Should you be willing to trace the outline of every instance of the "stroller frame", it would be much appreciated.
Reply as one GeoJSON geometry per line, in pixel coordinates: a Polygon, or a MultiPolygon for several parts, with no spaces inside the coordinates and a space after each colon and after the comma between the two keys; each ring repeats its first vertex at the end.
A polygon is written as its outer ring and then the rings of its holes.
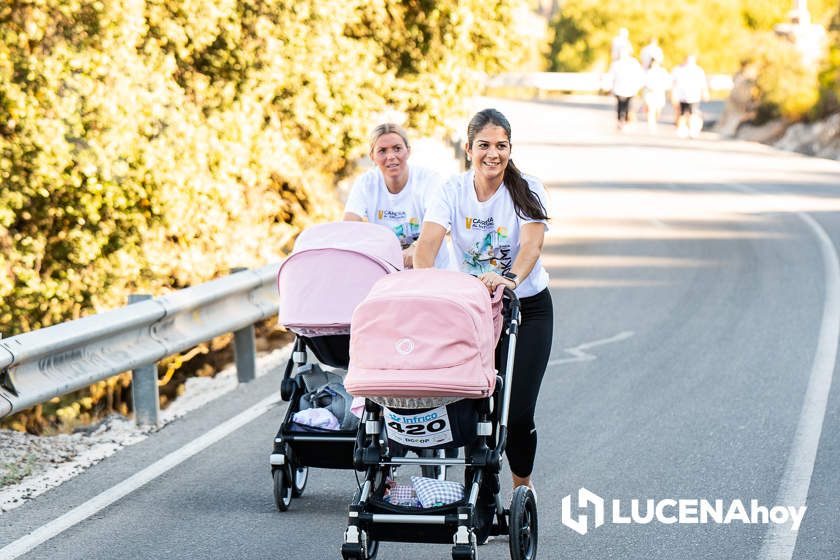
{"type": "Polygon", "coordinates": [[[274,486],[274,497],[278,511],[286,511],[294,498],[300,497],[305,489],[310,467],[341,469],[353,469],[353,451],[356,440],[356,430],[331,431],[327,430],[295,431],[291,429],[293,414],[299,410],[298,401],[307,391],[302,375],[319,369],[318,363],[309,363],[307,349],[312,350],[318,360],[331,366],[346,368],[345,357],[338,355],[345,351],[341,347],[347,335],[332,335],[328,337],[321,337],[326,344],[319,344],[311,338],[297,335],[292,354],[287,363],[281,386],[281,399],[290,403],[274,440],[273,449],[269,459],[274,486]]]}
{"type": "Polygon", "coordinates": [[[396,457],[391,455],[381,405],[366,399],[365,412],[358,430],[353,460],[355,468],[366,473],[363,483],[349,506],[348,523],[341,549],[343,560],[368,560],[375,555],[380,541],[409,542],[453,543],[452,556],[454,560],[475,559],[479,542],[485,541],[489,535],[509,534],[512,560],[535,559],[537,544],[537,514],[534,496],[529,488],[522,486],[515,489],[511,507],[505,508],[501,499],[499,475],[506,442],[513,365],[517,334],[521,320],[519,300],[513,292],[505,287],[504,294],[509,306],[505,316],[506,325],[503,331],[508,338],[504,377],[498,376],[494,395],[474,400],[478,415],[477,436],[465,446],[464,458],[396,457]],[[381,494],[393,467],[401,465],[446,466],[465,466],[465,500],[433,508],[414,510],[380,502],[373,497],[381,494]],[[499,423],[496,430],[493,424],[493,418],[499,423]],[[498,436],[494,446],[494,435],[498,436]]]}

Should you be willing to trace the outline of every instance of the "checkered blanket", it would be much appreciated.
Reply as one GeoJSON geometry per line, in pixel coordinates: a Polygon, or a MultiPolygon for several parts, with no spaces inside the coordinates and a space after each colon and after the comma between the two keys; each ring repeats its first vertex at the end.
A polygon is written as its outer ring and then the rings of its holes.
{"type": "Polygon", "coordinates": [[[429,478],[413,476],[411,478],[417,498],[424,509],[449,504],[464,499],[464,487],[461,483],[454,481],[445,481],[429,478]]]}
{"type": "Polygon", "coordinates": [[[408,485],[393,484],[384,498],[389,503],[405,507],[421,507],[420,503],[413,487],[408,485]]]}

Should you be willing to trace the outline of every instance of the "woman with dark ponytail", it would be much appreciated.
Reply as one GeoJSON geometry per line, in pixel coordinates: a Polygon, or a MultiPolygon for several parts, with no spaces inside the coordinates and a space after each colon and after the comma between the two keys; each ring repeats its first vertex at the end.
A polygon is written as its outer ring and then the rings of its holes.
{"type": "MultiPolygon", "coordinates": [[[[432,267],[438,250],[449,230],[459,270],[475,275],[493,292],[498,285],[505,285],[514,290],[521,302],[522,322],[517,340],[508,426],[509,430],[506,452],[512,473],[514,487],[521,485],[533,486],[531,479],[537,444],[534,413],[540,386],[550,354],[553,329],[553,309],[548,284],[548,275],[540,259],[548,218],[548,197],[543,185],[535,178],[521,174],[511,159],[511,127],[504,115],[495,109],[486,109],[474,115],[467,128],[466,153],[472,169],[450,178],[427,209],[414,257],[414,268],[432,267]]],[[[505,348],[496,348],[502,357],[506,355],[505,348]]]]}

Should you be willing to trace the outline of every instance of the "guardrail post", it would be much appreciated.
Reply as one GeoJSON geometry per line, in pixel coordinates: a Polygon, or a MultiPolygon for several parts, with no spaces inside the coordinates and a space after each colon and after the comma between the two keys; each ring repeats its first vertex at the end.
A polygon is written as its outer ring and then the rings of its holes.
{"type": "MultiPolygon", "coordinates": [[[[157,371],[157,363],[143,366],[132,371],[132,400],[136,424],[141,425],[152,425],[157,426],[159,422],[159,397],[157,371]]],[[[145,294],[133,294],[128,297],[129,304],[151,299],[151,295],[145,294]]]]}
{"type": "MultiPolygon", "coordinates": [[[[234,347],[235,361],[238,383],[245,383],[256,379],[256,358],[255,329],[253,324],[234,332],[234,347]]],[[[242,267],[232,268],[233,273],[241,272],[249,269],[242,267]]]]}

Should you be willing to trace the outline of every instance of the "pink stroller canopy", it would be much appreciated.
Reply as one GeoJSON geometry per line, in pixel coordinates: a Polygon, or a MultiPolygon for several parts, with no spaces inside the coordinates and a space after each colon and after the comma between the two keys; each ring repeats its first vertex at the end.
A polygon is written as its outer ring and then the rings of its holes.
{"type": "Polygon", "coordinates": [[[425,269],[392,274],[377,281],[368,295],[353,314],[350,341],[350,361],[345,386],[352,395],[375,397],[447,397],[480,398],[491,394],[495,384],[494,352],[500,329],[501,291],[492,300],[484,284],[472,276],[456,271],[425,269]]]}
{"type": "Polygon", "coordinates": [[[296,240],[292,254],[281,264],[278,274],[278,288],[280,299],[278,319],[281,324],[299,334],[310,336],[348,333],[353,310],[366,295],[376,280],[392,272],[402,269],[402,253],[399,241],[392,231],[381,225],[364,222],[333,222],[313,226],[302,232],[296,240]]]}

